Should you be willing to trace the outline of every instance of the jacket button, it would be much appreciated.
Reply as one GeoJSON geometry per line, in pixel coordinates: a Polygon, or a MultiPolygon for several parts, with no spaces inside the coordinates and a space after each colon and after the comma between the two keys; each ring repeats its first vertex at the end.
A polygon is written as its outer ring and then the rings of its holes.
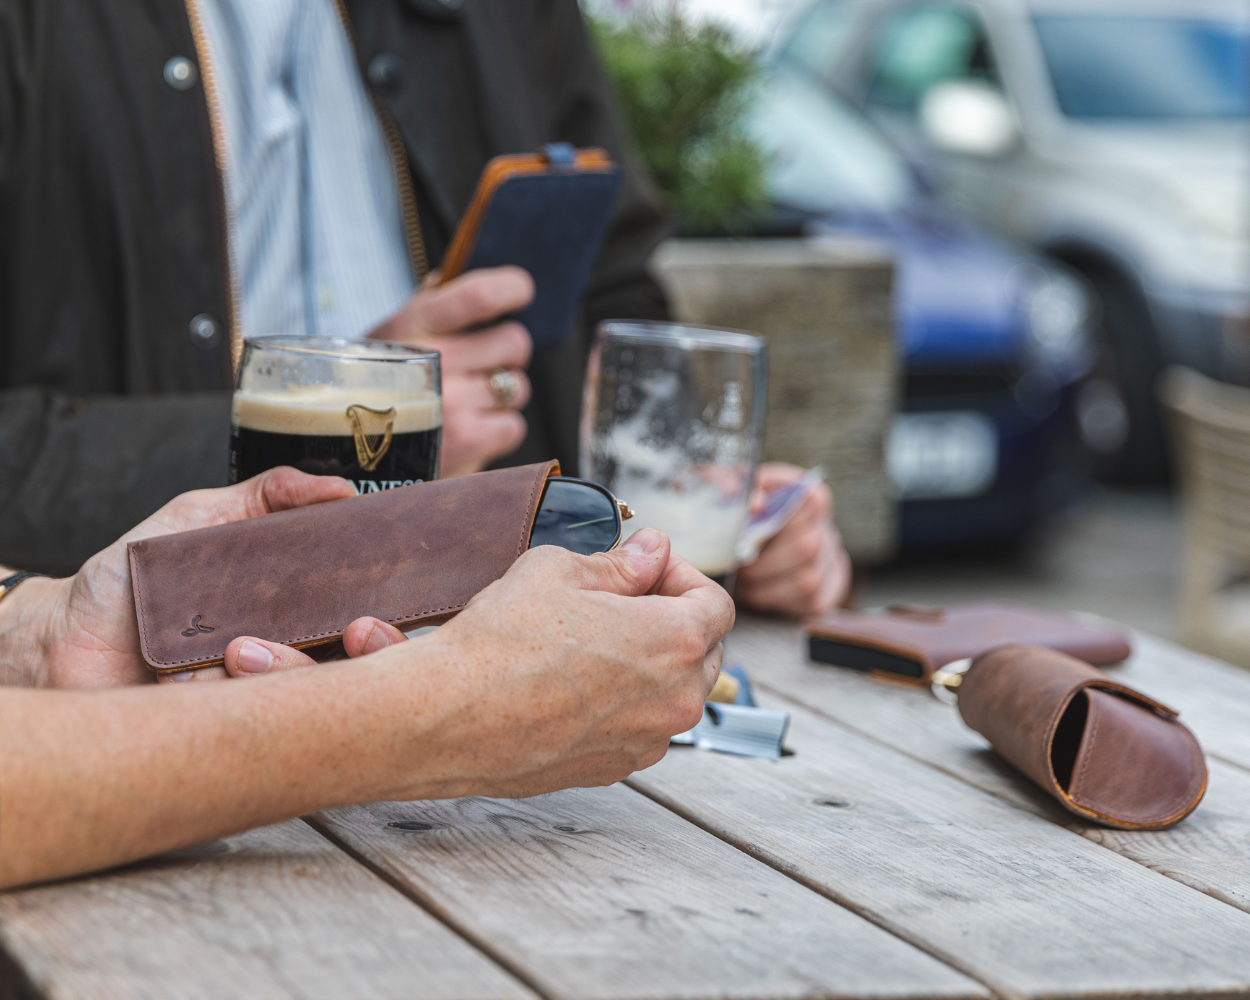
{"type": "Polygon", "coordinates": [[[165,64],[163,70],[163,76],[168,85],[177,90],[187,90],[194,86],[198,78],[198,72],[194,63],[188,58],[181,56],[176,56],[169,59],[165,64]]]}
{"type": "Polygon", "coordinates": [[[403,64],[399,57],[390,53],[383,53],[374,57],[370,62],[367,69],[367,75],[370,82],[376,87],[387,89],[393,89],[401,82],[403,74],[403,64]]]}
{"type": "Polygon", "coordinates": [[[217,320],[210,314],[204,313],[196,316],[190,321],[189,328],[190,339],[195,346],[205,350],[210,350],[216,347],[221,339],[221,328],[217,320]]]}

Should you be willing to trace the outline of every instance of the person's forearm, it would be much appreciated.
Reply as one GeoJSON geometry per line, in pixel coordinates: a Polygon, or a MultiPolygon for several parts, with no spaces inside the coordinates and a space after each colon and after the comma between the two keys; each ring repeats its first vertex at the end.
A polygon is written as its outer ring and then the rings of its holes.
{"type": "MultiPolygon", "coordinates": [[[[134,688],[106,692],[0,691],[0,888],[95,870],[336,805],[391,797],[432,795],[449,776],[413,763],[424,741],[438,730],[449,702],[430,696],[409,647],[404,663],[392,657],[373,664],[310,669],[243,682],[134,688]]],[[[445,675],[435,650],[418,665],[431,677],[445,675]]]]}

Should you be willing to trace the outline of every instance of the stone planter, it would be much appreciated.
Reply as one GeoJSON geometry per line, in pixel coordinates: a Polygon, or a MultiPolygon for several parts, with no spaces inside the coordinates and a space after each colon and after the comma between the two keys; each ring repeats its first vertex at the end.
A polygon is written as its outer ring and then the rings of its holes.
{"type": "Polygon", "coordinates": [[[897,513],[885,464],[885,440],[896,405],[899,377],[891,311],[893,265],[887,253],[874,243],[842,238],[768,240],[670,240],[658,249],[651,264],[681,321],[755,332],[767,339],[769,372],[767,429],[764,458],[827,468],[836,501],[835,521],[853,558],[860,566],[882,561],[894,551],[897,513]]]}

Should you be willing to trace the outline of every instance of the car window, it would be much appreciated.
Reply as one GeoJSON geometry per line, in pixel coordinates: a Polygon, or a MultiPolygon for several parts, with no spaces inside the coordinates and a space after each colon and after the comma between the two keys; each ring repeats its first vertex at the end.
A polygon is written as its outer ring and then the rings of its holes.
{"type": "Polygon", "coordinates": [[[804,70],[828,80],[850,35],[851,21],[850,4],[845,0],[818,0],[798,20],[789,39],[780,53],[779,61],[788,67],[804,70]]]}
{"type": "Polygon", "coordinates": [[[1245,22],[1202,20],[1196,18],[1131,15],[1122,16],[1069,14],[1037,16],[1035,24],[1060,108],[1067,117],[1087,119],[1156,119],[1245,118],[1250,112],[1250,33],[1245,22]]]}
{"type": "Polygon", "coordinates": [[[910,6],[897,12],[880,27],[869,61],[866,100],[870,106],[897,112],[915,114],[924,95],[935,84],[951,80],[973,79],[999,86],[999,76],[992,57],[988,38],[979,17],[967,7],[945,3],[910,6]]]}
{"type": "Polygon", "coordinates": [[[913,178],[901,155],[857,112],[850,109],[809,75],[778,69],[761,78],[747,118],[747,129],[769,156],[769,194],[778,205],[816,213],[840,211],[890,211],[903,207],[913,196],[913,178]]]}

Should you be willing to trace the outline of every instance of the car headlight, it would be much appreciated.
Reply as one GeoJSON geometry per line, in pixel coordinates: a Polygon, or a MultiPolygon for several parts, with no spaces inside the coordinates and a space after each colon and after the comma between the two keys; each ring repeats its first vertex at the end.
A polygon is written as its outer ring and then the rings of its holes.
{"type": "Polygon", "coordinates": [[[1027,314],[1026,330],[1030,348],[1036,357],[1049,367],[1077,372],[1087,366],[1092,359],[1091,312],[1089,295],[1079,280],[1066,272],[1032,263],[1016,265],[1009,274],[1009,298],[1016,307],[1027,314]]]}

